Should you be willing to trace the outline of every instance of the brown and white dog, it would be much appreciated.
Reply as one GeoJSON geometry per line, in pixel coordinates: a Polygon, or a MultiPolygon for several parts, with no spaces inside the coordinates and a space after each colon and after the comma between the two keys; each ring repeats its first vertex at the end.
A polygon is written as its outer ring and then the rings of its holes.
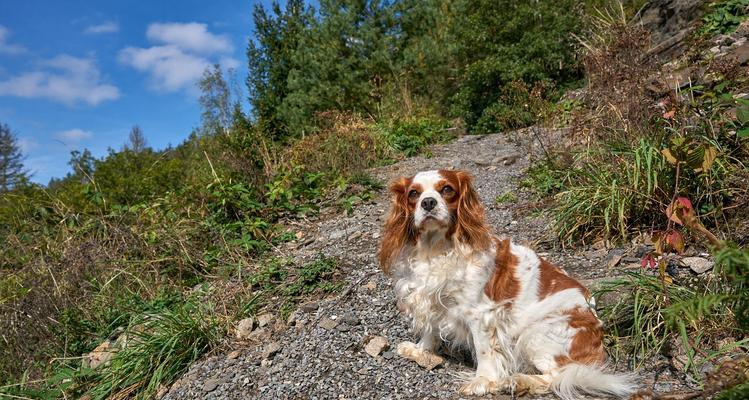
{"type": "Polygon", "coordinates": [[[394,278],[398,304],[412,320],[412,329],[421,336],[419,343],[404,342],[398,345],[398,354],[412,360],[431,356],[443,340],[448,346],[464,346],[471,350],[477,362],[477,371],[461,388],[461,393],[479,395],[501,391],[539,393],[552,391],[564,399],[577,399],[580,391],[598,395],[628,396],[635,389],[629,376],[605,373],[601,323],[588,305],[589,293],[583,286],[560,269],[540,258],[530,249],[492,236],[486,222],[483,209],[468,172],[440,170],[421,172],[410,178],[400,178],[390,185],[394,200],[384,230],[379,256],[382,269],[394,278]]]}

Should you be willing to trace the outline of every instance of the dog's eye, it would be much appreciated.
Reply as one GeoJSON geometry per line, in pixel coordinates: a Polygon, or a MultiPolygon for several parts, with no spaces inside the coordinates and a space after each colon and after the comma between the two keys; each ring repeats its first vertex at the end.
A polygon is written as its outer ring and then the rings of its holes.
{"type": "Polygon", "coordinates": [[[441,194],[444,195],[449,195],[453,193],[454,193],[454,191],[452,187],[445,185],[440,191],[441,194]]]}
{"type": "Polygon", "coordinates": [[[410,199],[411,198],[416,198],[419,194],[417,190],[411,190],[408,195],[410,199]]]}

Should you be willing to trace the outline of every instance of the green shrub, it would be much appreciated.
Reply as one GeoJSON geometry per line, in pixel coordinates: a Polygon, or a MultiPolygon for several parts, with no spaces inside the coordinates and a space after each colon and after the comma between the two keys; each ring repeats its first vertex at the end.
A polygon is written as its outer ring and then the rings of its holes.
{"type": "Polygon", "coordinates": [[[449,125],[444,121],[439,119],[424,117],[419,118],[407,119],[398,119],[386,124],[379,124],[379,131],[389,145],[394,149],[408,156],[413,156],[418,154],[430,144],[446,142],[454,137],[447,129],[449,125]]]}

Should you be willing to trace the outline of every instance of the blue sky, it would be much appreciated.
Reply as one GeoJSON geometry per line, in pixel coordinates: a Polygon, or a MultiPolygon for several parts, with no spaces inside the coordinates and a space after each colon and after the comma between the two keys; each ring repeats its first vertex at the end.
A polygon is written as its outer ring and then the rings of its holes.
{"type": "Polygon", "coordinates": [[[45,184],[53,177],[62,177],[67,173],[70,151],[88,148],[97,157],[105,155],[108,147],[120,150],[133,125],[139,125],[151,146],[158,149],[181,143],[200,122],[200,111],[195,83],[206,66],[219,62],[224,68],[236,68],[239,85],[243,90],[246,73],[246,43],[253,30],[251,12],[257,1],[246,0],[98,1],[47,1],[0,1],[0,123],[7,123],[17,136],[26,157],[26,166],[34,172],[33,181],[45,184]]]}

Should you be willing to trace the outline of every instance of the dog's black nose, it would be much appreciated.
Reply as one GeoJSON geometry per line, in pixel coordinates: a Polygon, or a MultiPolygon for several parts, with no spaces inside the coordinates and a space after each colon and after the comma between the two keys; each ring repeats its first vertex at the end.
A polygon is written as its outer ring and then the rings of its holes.
{"type": "Polygon", "coordinates": [[[437,200],[432,197],[428,197],[423,199],[421,203],[421,207],[427,211],[430,211],[435,208],[437,204],[437,200]]]}

